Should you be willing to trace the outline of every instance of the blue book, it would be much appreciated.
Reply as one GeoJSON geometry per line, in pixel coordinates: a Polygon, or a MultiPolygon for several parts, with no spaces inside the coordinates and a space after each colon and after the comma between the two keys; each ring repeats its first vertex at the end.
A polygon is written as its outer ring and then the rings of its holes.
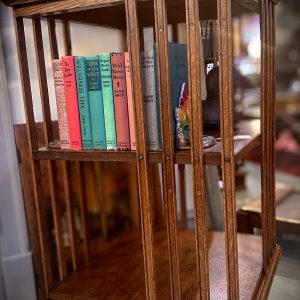
{"type": "Polygon", "coordinates": [[[91,56],[85,57],[86,65],[86,70],[88,86],[89,101],[90,105],[90,110],[92,129],[93,143],[94,149],[102,149],[102,150],[107,148],[106,143],[105,123],[104,116],[103,99],[101,82],[100,65],[99,56],[91,56]]]}
{"type": "Polygon", "coordinates": [[[92,129],[91,124],[90,112],[88,92],[87,76],[86,74],[85,57],[75,57],[76,84],[77,86],[78,102],[80,114],[81,135],[82,139],[82,149],[92,149],[93,147],[92,129]]]}
{"type": "MultiPolygon", "coordinates": [[[[175,126],[176,122],[175,117],[175,109],[178,105],[178,100],[180,95],[182,83],[185,82],[188,89],[188,72],[187,49],[187,44],[169,43],[169,55],[170,77],[170,85],[171,93],[173,129],[173,133],[175,138],[175,126]]],[[[156,87],[157,103],[158,123],[159,127],[158,127],[160,143],[161,143],[161,137],[160,114],[159,102],[160,103],[158,84],[157,55],[156,45],[154,45],[154,50],[155,56],[154,54],[155,69],[156,87]]]]}

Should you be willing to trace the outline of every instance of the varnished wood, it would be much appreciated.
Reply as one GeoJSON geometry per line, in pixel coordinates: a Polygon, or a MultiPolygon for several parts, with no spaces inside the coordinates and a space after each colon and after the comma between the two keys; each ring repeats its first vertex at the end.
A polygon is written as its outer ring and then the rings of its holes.
{"type": "Polygon", "coordinates": [[[181,222],[184,227],[188,226],[187,225],[187,217],[186,198],[186,194],[185,175],[185,165],[181,164],[179,165],[178,166],[179,175],[180,189],[180,206],[181,212],[180,210],[181,216],[181,222]]]}
{"type": "MultiPolygon", "coordinates": [[[[50,291],[50,299],[67,299],[75,296],[87,299],[107,298],[118,299],[145,299],[145,284],[143,278],[143,251],[139,236],[126,234],[125,236],[121,237],[94,259],[93,263],[66,278],[64,282],[50,291]],[[118,266],[118,272],[115,272],[115,266],[118,266]]],[[[257,236],[241,234],[238,234],[239,250],[239,260],[241,269],[246,271],[240,274],[241,278],[241,299],[250,299],[255,289],[256,283],[260,276],[262,259],[261,256],[261,238],[257,236]]],[[[207,237],[209,248],[209,257],[211,269],[211,299],[226,299],[226,278],[224,246],[224,234],[217,232],[208,232],[207,237]]],[[[193,230],[179,230],[179,239],[182,246],[181,256],[183,277],[185,280],[182,284],[182,299],[199,299],[200,293],[199,286],[197,283],[197,273],[195,261],[195,246],[193,230]]],[[[169,299],[169,282],[164,273],[169,272],[165,262],[168,256],[168,250],[167,239],[165,230],[155,232],[154,242],[155,248],[155,267],[158,275],[157,286],[160,299],[169,299]]]]}
{"type": "Polygon", "coordinates": [[[162,156],[162,170],[163,192],[165,204],[165,210],[169,250],[170,268],[171,294],[172,299],[181,299],[181,295],[180,272],[177,233],[177,218],[176,195],[175,179],[174,158],[174,142],[172,109],[171,105],[170,74],[168,50],[168,24],[166,6],[165,0],[154,0],[155,34],[157,46],[157,62],[159,90],[159,99],[164,99],[164,101],[160,101],[162,140],[162,145],[163,149],[162,156]]]}
{"type": "Polygon", "coordinates": [[[222,154],[222,179],[224,187],[223,192],[225,236],[226,244],[227,287],[228,299],[239,299],[239,284],[238,261],[238,252],[236,234],[237,234],[236,215],[235,182],[234,147],[232,139],[233,133],[233,90],[232,67],[233,60],[232,53],[232,41],[231,0],[218,0],[219,43],[219,49],[220,53],[219,62],[219,76],[220,96],[221,110],[220,114],[221,122],[222,154]]]}
{"type": "MultiPolygon", "coordinates": [[[[39,279],[41,287],[41,296],[44,297],[47,293],[46,291],[52,286],[53,282],[52,269],[50,263],[49,249],[46,231],[46,227],[44,215],[41,209],[40,202],[43,197],[40,182],[41,177],[40,172],[40,166],[38,161],[32,161],[30,171],[32,175],[33,181],[34,200],[37,222],[37,230],[39,238],[40,246],[41,261],[37,262],[42,264],[42,269],[43,273],[39,273],[39,279]]],[[[16,18],[15,23],[17,42],[22,87],[27,125],[27,129],[29,140],[30,157],[32,157],[32,150],[38,148],[38,144],[35,123],[32,98],[30,86],[30,79],[26,47],[23,18],[16,18]]]]}
{"type": "Polygon", "coordinates": [[[275,210],[274,201],[275,197],[274,193],[275,189],[275,152],[274,148],[275,138],[275,90],[274,79],[270,77],[274,74],[274,45],[272,29],[274,25],[274,19],[270,14],[271,10],[270,6],[273,6],[270,0],[260,0],[261,10],[261,40],[262,64],[261,95],[261,160],[262,164],[261,171],[261,177],[262,193],[261,197],[262,201],[262,222],[264,241],[263,245],[264,267],[265,268],[269,261],[275,246],[275,234],[276,230],[275,225],[275,210]]]}
{"type": "Polygon", "coordinates": [[[145,271],[145,277],[146,293],[147,299],[156,299],[156,285],[154,265],[154,259],[153,238],[152,225],[153,221],[150,214],[151,206],[150,202],[149,179],[148,168],[149,170],[148,156],[146,144],[145,123],[141,77],[140,50],[137,14],[137,5],[136,0],[125,0],[127,27],[127,43],[130,56],[133,92],[135,119],[136,143],[137,149],[136,154],[137,162],[140,205],[141,223],[145,271]]]}
{"type": "Polygon", "coordinates": [[[187,38],[188,42],[188,67],[189,89],[189,94],[191,101],[191,155],[193,183],[194,214],[195,224],[195,233],[197,260],[197,266],[198,278],[200,286],[200,300],[210,299],[209,276],[208,253],[208,247],[206,237],[206,200],[204,182],[204,176],[203,149],[202,142],[203,136],[202,105],[201,83],[201,72],[203,67],[199,58],[200,54],[200,40],[201,34],[200,29],[198,9],[198,2],[195,0],[186,0],[186,7],[187,38]]]}

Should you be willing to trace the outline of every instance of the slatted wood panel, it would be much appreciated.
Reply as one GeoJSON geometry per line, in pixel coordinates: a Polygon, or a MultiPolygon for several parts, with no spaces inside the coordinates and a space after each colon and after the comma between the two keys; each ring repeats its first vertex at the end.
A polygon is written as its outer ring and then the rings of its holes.
{"type": "Polygon", "coordinates": [[[232,54],[232,39],[231,0],[218,0],[219,44],[219,49],[220,53],[219,62],[219,75],[221,119],[222,158],[222,167],[223,193],[225,228],[227,278],[227,283],[228,299],[239,299],[239,287],[238,264],[237,234],[236,215],[235,182],[234,147],[232,136],[233,136],[233,91],[232,68],[233,59],[232,54]]]}
{"type": "Polygon", "coordinates": [[[261,197],[262,205],[262,217],[263,239],[263,267],[265,271],[275,247],[276,240],[275,237],[276,230],[275,217],[275,194],[275,152],[274,148],[275,138],[275,91],[274,50],[275,46],[274,21],[274,5],[271,0],[260,0],[261,20],[261,43],[262,63],[261,96],[261,160],[262,166],[261,171],[262,193],[261,197]]]}
{"type": "Polygon", "coordinates": [[[193,176],[193,194],[194,204],[195,226],[195,233],[197,257],[197,264],[198,278],[200,285],[200,299],[210,299],[209,277],[208,254],[208,247],[206,237],[206,203],[204,182],[203,155],[203,147],[202,143],[203,137],[203,131],[201,93],[201,72],[203,67],[199,58],[200,53],[200,39],[201,35],[199,23],[198,5],[198,1],[192,0],[188,0],[186,3],[186,9],[188,48],[189,76],[189,93],[191,101],[191,157],[193,176]]]}
{"type": "Polygon", "coordinates": [[[181,297],[180,272],[177,233],[177,219],[176,196],[174,158],[174,143],[173,124],[172,109],[171,105],[170,74],[168,50],[168,30],[167,9],[165,0],[155,0],[154,3],[155,29],[155,34],[157,46],[158,84],[159,82],[159,99],[165,99],[160,102],[162,133],[163,158],[162,165],[163,184],[165,207],[165,211],[169,248],[171,289],[171,295],[172,299],[180,299],[181,297]]]}
{"type": "Polygon", "coordinates": [[[145,122],[143,107],[143,101],[141,79],[140,48],[137,13],[137,5],[136,0],[125,0],[127,25],[127,43],[130,56],[134,104],[135,118],[136,142],[137,148],[136,155],[137,161],[139,188],[141,223],[143,246],[144,253],[145,275],[146,293],[147,299],[156,299],[156,288],[154,264],[152,221],[151,216],[151,206],[150,202],[151,196],[149,189],[149,179],[148,168],[149,170],[148,155],[146,145],[145,122]]]}

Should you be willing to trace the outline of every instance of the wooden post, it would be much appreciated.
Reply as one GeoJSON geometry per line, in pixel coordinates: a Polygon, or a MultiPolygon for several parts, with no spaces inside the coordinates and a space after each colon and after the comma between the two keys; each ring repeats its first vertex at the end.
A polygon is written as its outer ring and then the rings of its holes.
{"type": "MultiPolygon", "coordinates": [[[[42,34],[41,23],[40,18],[34,18],[33,23],[34,39],[36,52],[37,66],[40,90],[42,107],[43,115],[44,133],[47,147],[49,146],[49,142],[53,139],[53,133],[48,91],[47,78],[45,63],[44,50],[42,34]]],[[[47,161],[47,173],[49,185],[53,218],[55,235],[55,241],[57,254],[58,266],[60,281],[66,276],[67,272],[66,260],[65,259],[63,241],[62,233],[61,214],[54,183],[55,182],[53,174],[54,164],[52,161],[47,161]]]]}
{"type": "Polygon", "coordinates": [[[219,80],[220,92],[221,124],[222,154],[222,177],[224,186],[223,191],[225,230],[226,258],[227,274],[227,287],[228,299],[239,299],[239,284],[238,261],[237,233],[236,214],[235,179],[234,143],[233,138],[234,134],[233,129],[233,91],[232,68],[232,32],[231,9],[231,0],[218,0],[219,45],[219,51],[220,55],[219,60],[219,80]]]}
{"type": "Polygon", "coordinates": [[[168,49],[168,24],[167,19],[166,4],[165,0],[155,0],[154,3],[155,28],[157,48],[157,56],[159,91],[159,98],[165,100],[160,102],[162,133],[163,157],[162,168],[164,197],[166,212],[166,220],[168,240],[168,244],[170,263],[171,295],[172,299],[181,299],[180,264],[178,250],[177,214],[176,201],[175,173],[174,164],[174,142],[172,110],[171,104],[170,75],[168,49]]]}
{"type": "Polygon", "coordinates": [[[36,238],[39,242],[40,249],[36,248],[34,249],[35,253],[39,259],[37,264],[39,277],[39,283],[41,287],[40,293],[41,298],[46,298],[48,290],[53,286],[53,276],[50,261],[50,256],[47,237],[47,233],[45,219],[40,203],[43,197],[42,192],[42,187],[40,182],[41,174],[40,166],[38,161],[33,161],[32,155],[32,151],[38,149],[38,144],[36,128],[34,114],[32,97],[30,85],[30,79],[26,46],[24,27],[23,18],[15,17],[15,25],[20,69],[20,71],[26,118],[26,122],[29,139],[29,145],[31,161],[31,169],[33,181],[34,199],[34,207],[36,211],[37,226],[36,230],[37,232],[33,233],[32,238],[36,238]]]}
{"type": "Polygon", "coordinates": [[[188,48],[189,82],[189,94],[191,101],[191,158],[193,174],[193,191],[194,205],[196,242],[197,260],[197,268],[200,287],[200,297],[202,300],[210,298],[209,282],[208,249],[206,235],[206,200],[205,195],[204,172],[203,149],[202,101],[201,90],[201,68],[202,68],[200,56],[200,36],[201,38],[199,19],[199,12],[198,1],[194,0],[186,0],[186,7],[187,32],[188,48]]]}
{"type": "Polygon", "coordinates": [[[141,218],[141,226],[143,246],[145,273],[146,295],[147,299],[156,299],[156,288],[154,262],[153,235],[151,213],[151,205],[150,203],[151,197],[149,189],[149,168],[148,155],[146,143],[145,124],[145,119],[144,115],[141,76],[140,49],[139,33],[138,30],[139,28],[137,16],[137,0],[125,0],[127,28],[127,42],[130,55],[132,80],[133,86],[133,96],[134,102],[136,139],[137,143],[136,157],[137,161],[139,191],[141,218]]]}
{"type": "Polygon", "coordinates": [[[260,0],[261,32],[261,51],[262,55],[261,60],[261,141],[261,193],[263,247],[263,270],[265,273],[276,244],[276,232],[275,209],[275,152],[274,148],[275,138],[275,76],[274,66],[275,64],[274,57],[275,40],[274,27],[274,5],[271,0],[260,0]]]}

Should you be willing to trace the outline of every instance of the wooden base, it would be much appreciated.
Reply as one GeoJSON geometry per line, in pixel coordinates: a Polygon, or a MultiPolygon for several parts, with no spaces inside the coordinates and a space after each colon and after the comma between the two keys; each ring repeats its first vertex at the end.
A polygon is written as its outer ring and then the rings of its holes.
{"type": "MultiPolygon", "coordinates": [[[[120,239],[97,255],[89,264],[78,271],[70,275],[50,291],[49,299],[67,299],[75,297],[87,299],[146,299],[145,290],[143,260],[141,238],[136,234],[130,234],[120,239]]],[[[240,285],[240,299],[248,299],[266,289],[265,284],[271,285],[273,274],[269,274],[270,278],[266,281],[266,276],[261,276],[262,260],[262,244],[261,237],[247,234],[238,234],[238,242],[240,285]]],[[[199,289],[196,270],[195,238],[193,230],[179,230],[179,240],[182,289],[182,299],[199,299],[199,289]]],[[[224,233],[218,232],[208,232],[210,285],[211,299],[226,299],[227,288],[226,283],[226,269],[224,233]]],[[[157,293],[158,299],[170,299],[170,292],[167,239],[165,230],[154,230],[155,263],[157,282],[157,293]]],[[[278,261],[279,254],[278,258],[272,260],[272,269],[274,274],[278,261]]]]}

